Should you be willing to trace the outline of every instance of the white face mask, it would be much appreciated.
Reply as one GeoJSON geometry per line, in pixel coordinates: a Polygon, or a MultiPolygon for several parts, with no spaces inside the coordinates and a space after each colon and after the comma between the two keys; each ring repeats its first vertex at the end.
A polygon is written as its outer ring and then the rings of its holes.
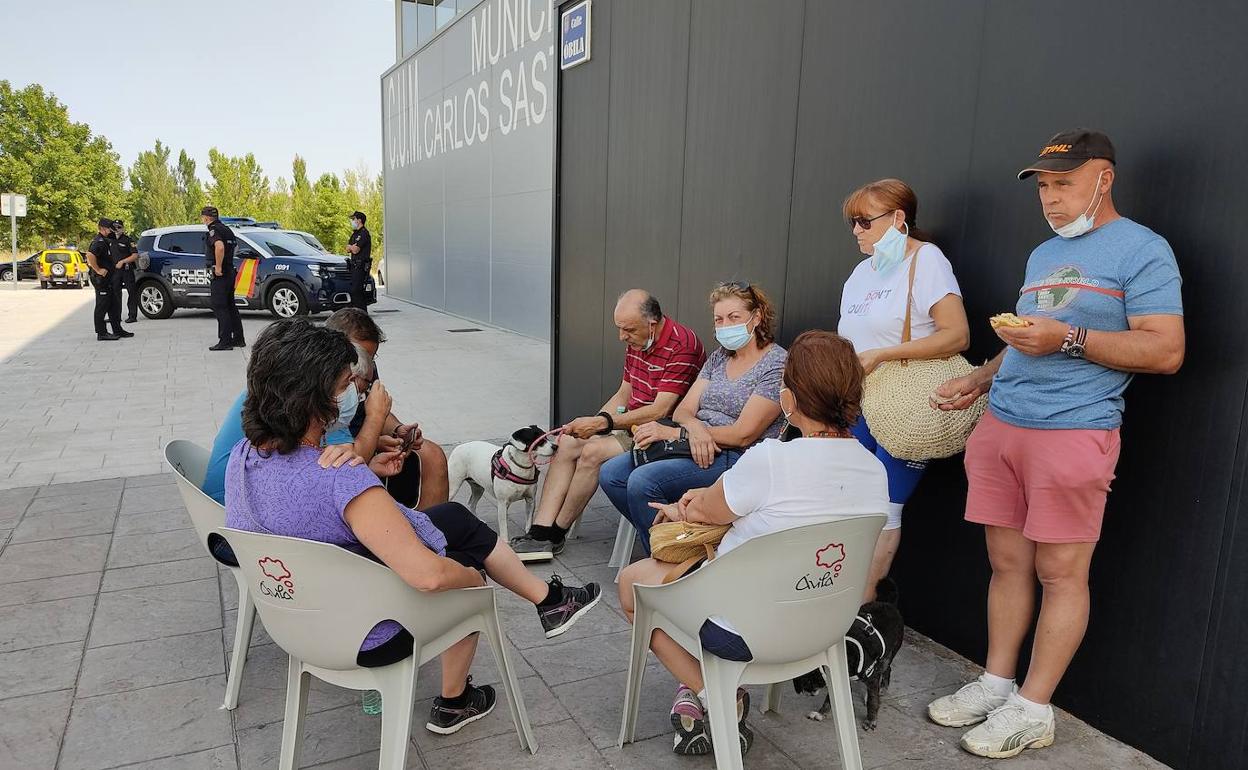
{"type": "Polygon", "coordinates": [[[1099,191],[1099,184],[1104,172],[1103,171],[1098,175],[1092,199],[1085,210],[1075,219],[1063,226],[1055,226],[1050,222],[1050,226],[1057,235],[1066,239],[1078,237],[1093,229],[1096,215],[1099,210],[1100,203],[1104,201],[1104,195],[1097,202],[1097,195],[1099,191]],[[1094,202],[1097,206],[1092,211],[1090,218],[1087,210],[1092,208],[1094,202]]]}
{"type": "MultiPolygon", "coordinates": [[[[784,409],[783,403],[783,399],[780,399],[779,404],[783,416],[786,422],[791,422],[792,415],[793,413],[784,409]]],[[[786,387],[781,387],[779,393],[787,391],[791,393],[792,391],[786,387]]]]}
{"type": "Polygon", "coordinates": [[[887,273],[904,261],[908,239],[908,226],[903,221],[903,227],[907,228],[904,234],[891,224],[874,246],[871,259],[872,269],[879,273],[887,273]]]}

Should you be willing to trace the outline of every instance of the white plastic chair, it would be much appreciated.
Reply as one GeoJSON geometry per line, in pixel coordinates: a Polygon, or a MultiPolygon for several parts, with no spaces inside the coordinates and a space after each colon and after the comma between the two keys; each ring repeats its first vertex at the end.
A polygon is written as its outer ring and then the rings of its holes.
{"type": "MultiPolygon", "coordinates": [[[[201,542],[210,556],[220,563],[209,547],[209,537],[225,524],[225,510],[221,505],[203,492],[201,488],[210,458],[210,452],[197,444],[184,440],[174,440],[167,444],[164,451],[166,462],[173,468],[180,493],[201,542]]],[[[254,625],[255,608],[239,568],[227,564],[238,588],[238,607],[234,643],[227,679],[225,700],[221,708],[232,711],[237,705],[243,671],[254,625]]]]}
{"type": "Polygon", "coordinates": [[[792,529],[753,539],[686,576],[665,586],[634,586],[635,610],[629,671],[619,745],[633,741],[651,632],[660,628],[701,661],[716,767],[720,770],[739,770],[743,765],[737,733],[735,695],[738,685],[769,684],[763,713],[779,706],[779,689],[774,685],[822,667],[831,697],[843,769],[862,769],[850,690],[844,638],[862,602],[875,545],[887,517],[879,513],[792,529]],[[722,617],[735,627],[754,655],[750,663],[730,661],[702,652],[698,631],[709,616],[722,617]]]}
{"type": "Polygon", "coordinates": [[[620,575],[630,562],[636,536],[636,531],[629,519],[621,514],[612,553],[607,564],[618,568],[614,582],[618,583],[620,575]]]}
{"type": "Polygon", "coordinates": [[[224,528],[219,531],[233,547],[267,632],[289,656],[286,705],[279,769],[292,770],[297,766],[302,741],[310,675],[336,686],[357,690],[379,690],[383,705],[379,769],[402,770],[406,764],[418,667],[474,632],[483,633],[493,649],[522,748],[536,753],[537,745],[503,640],[493,588],[483,587],[426,594],[411,587],[386,566],[331,544],[224,528]],[[414,637],[413,656],[385,667],[367,668],[356,666],[360,643],[377,623],[389,619],[399,622],[414,637]]]}

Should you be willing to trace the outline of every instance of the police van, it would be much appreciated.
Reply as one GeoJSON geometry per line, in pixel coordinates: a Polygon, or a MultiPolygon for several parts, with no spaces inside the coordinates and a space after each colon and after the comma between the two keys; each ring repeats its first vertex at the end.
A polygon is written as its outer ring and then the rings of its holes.
{"type": "MultiPolygon", "coordinates": [[[[291,233],[265,227],[239,226],[232,228],[237,238],[234,257],[235,273],[235,302],[240,309],[266,309],[275,316],[283,318],[338,309],[350,304],[350,275],[346,258],[319,251],[303,239],[291,233]]],[[[185,225],[150,229],[142,233],[136,245],[139,252],[137,282],[142,313],[149,319],[166,319],[178,308],[209,308],[211,275],[206,265],[206,227],[202,225],[185,225]]],[[[376,303],[376,288],[371,276],[364,285],[368,303],[376,303]]]]}

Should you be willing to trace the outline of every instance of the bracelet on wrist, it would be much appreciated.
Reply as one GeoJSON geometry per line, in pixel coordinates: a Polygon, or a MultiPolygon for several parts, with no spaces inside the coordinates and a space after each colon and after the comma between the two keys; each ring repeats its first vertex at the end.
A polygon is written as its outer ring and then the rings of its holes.
{"type": "Polygon", "coordinates": [[[614,421],[612,416],[603,410],[596,415],[605,419],[607,424],[606,429],[599,431],[599,435],[605,435],[614,431],[614,421]]]}

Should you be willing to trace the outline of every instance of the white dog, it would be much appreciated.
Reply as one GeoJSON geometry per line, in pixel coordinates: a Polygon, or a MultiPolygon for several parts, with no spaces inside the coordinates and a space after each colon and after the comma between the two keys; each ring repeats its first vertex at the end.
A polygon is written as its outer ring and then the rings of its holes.
{"type": "Polygon", "coordinates": [[[532,522],[539,470],[533,459],[550,457],[556,451],[556,444],[543,435],[544,431],[535,424],[513,432],[510,442],[502,447],[483,441],[468,442],[457,446],[450,455],[448,462],[451,497],[455,497],[464,481],[470,485],[471,495],[468,507],[474,511],[484,492],[488,490],[497,503],[498,521],[497,532],[504,542],[508,541],[507,511],[512,502],[524,499],[526,508],[526,521],[532,522]]]}

